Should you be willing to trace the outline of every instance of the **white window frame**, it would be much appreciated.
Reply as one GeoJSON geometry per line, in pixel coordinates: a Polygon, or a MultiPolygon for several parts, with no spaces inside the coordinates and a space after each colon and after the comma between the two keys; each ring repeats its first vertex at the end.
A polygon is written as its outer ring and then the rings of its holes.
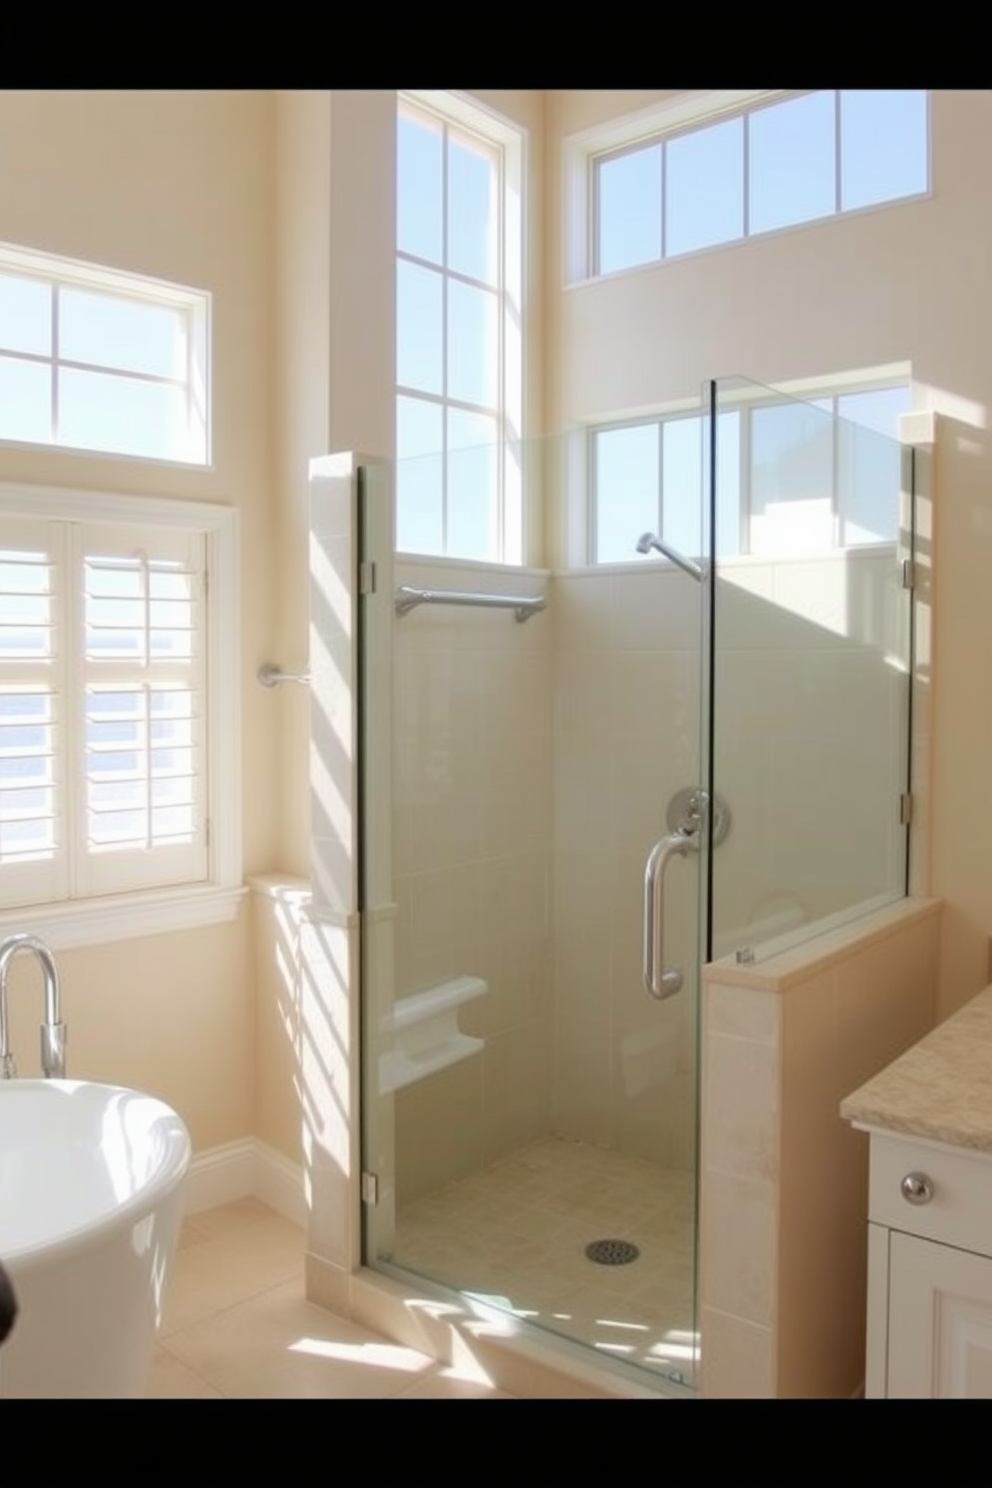
{"type": "MultiPolygon", "coordinates": [[[[496,417],[498,562],[516,566],[527,562],[528,532],[523,454],[525,385],[524,298],[524,132],[474,98],[453,90],[405,90],[397,93],[398,113],[407,104],[434,115],[440,123],[464,130],[488,144],[499,155],[499,231],[497,296],[499,304],[498,332],[499,364],[497,375],[498,399],[496,406],[477,410],[496,417]]],[[[467,407],[458,400],[401,386],[397,380],[396,397],[420,399],[446,409],[467,407]]],[[[421,261],[397,249],[396,261],[421,261]]],[[[440,271],[445,282],[450,274],[446,265],[440,271]]],[[[437,451],[446,459],[447,449],[437,451]]]]}
{"type": "Polygon", "coordinates": [[[49,366],[52,370],[53,423],[56,436],[45,441],[0,437],[0,447],[66,450],[78,455],[152,462],[156,464],[211,467],[212,390],[210,361],[212,297],[208,292],[0,242],[0,274],[32,279],[50,286],[53,292],[53,313],[49,353],[45,355],[0,347],[0,358],[49,366]],[[92,446],[78,447],[61,442],[57,437],[58,376],[62,368],[180,387],[185,394],[187,410],[186,453],[168,456],[92,446]],[[59,355],[57,304],[57,290],[61,287],[91,291],[140,305],[167,307],[179,313],[185,320],[187,351],[185,380],[134,373],[131,369],[70,361],[59,355]]]}
{"type": "Polygon", "coordinates": [[[239,515],[236,508],[218,504],[6,483],[0,485],[0,514],[76,522],[125,524],[141,528],[171,528],[202,534],[206,548],[207,591],[204,607],[204,635],[207,654],[205,697],[206,788],[208,799],[208,876],[206,882],[0,910],[0,937],[25,930],[40,935],[54,949],[107,942],[233,920],[247,891],[242,881],[240,684],[239,515]]]}
{"type": "MultiPolygon", "coordinates": [[[[681,132],[726,119],[746,116],[761,107],[822,90],[769,89],[683,92],[644,109],[571,136],[563,144],[563,282],[565,287],[593,280],[606,279],[651,268],[695,253],[730,247],[754,237],[769,236],[776,232],[801,230],[839,216],[851,216],[908,201],[917,201],[931,193],[929,126],[928,133],[927,187],[923,192],[813,218],[750,235],[746,226],[747,196],[746,192],[747,164],[745,160],[745,232],[740,236],[687,253],[653,258],[642,263],[600,274],[595,263],[596,220],[595,166],[599,158],[660,144],[681,132]]],[[[838,180],[841,165],[837,160],[838,180]]]]}

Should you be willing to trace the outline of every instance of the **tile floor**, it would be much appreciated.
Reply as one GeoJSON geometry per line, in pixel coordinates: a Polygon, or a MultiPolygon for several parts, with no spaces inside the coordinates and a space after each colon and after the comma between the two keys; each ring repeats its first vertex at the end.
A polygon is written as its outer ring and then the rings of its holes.
{"type": "Polygon", "coordinates": [[[691,1387],[698,1369],[698,1340],[693,1328],[695,1203],[693,1176],[689,1171],[666,1169],[638,1157],[551,1137],[400,1209],[390,1256],[408,1270],[476,1294],[552,1332],[593,1346],[598,1352],[691,1387]],[[586,1245],[600,1239],[619,1239],[636,1247],[636,1258],[620,1264],[601,1264],[586,1257],[586,1245]]]}
{"type": "Polygon", "coordinates": [[[249,1398],[364,1399],[512,1398],[482,1379],[452,1369],[419,1352],[397,1344],[356,1323],[306,1301],[303,1290],[304,1235],[300,1229],[256,1199],[245,1199],[194,1215],[184,1221],[147,1393],[148,1398],[249,1398]]]}

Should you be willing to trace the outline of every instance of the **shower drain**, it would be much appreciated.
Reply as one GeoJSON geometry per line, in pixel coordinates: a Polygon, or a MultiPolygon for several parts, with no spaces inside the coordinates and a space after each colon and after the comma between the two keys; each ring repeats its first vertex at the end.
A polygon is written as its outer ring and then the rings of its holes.
{"type": "Polygon", "coordinates": [[[615,1266],[628,1264],[639,1257],[639,1248],[630,1242],[614,1238],[607,1238],[592,1242],[585,1247],[585,1256],[596,1264],[615,1266]]]}

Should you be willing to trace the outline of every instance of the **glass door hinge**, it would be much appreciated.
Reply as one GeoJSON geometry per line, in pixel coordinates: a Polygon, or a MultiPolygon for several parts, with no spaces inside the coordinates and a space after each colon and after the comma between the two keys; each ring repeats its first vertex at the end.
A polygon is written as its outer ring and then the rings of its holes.
{"type": "Polygon", "coordinates": [[[378,1182],[377,1175],[363,1170],[361,1177],[361,1193],[363,1202],[373,1206],[378,1203],[378,1182]]]}
{"type": "Polygon", "coordinates": [[[903,559],[901,565],[901,583],[903,588],[907,590],[914,590],[916,586],[916,566],[912,559],[903,559]]]}
{"type": "Polygon", "coordinates": [[[905,792],[900,795],[899,801],[900,824],[907,825],[912,821],[913,813],[913,793],[905,792]]]}
{"type": "Polygon", "coordinates": [[[376,593],[376,567],[374,562],[370,560],[363,560],[359,566],[359,591],[364,595],[376,593]]]}

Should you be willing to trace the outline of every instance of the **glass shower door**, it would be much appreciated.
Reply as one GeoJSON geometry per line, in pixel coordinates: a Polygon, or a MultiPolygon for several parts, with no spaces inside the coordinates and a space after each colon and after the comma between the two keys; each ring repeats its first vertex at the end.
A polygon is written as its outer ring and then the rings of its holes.
{"type": "MultiPolygon", "coordinates": [[[[676,532],[656,513],[658,546],[638,546],[645,524],[619,469],[603,468],[600,495],[625,533],[609,562],[527,568],[393,551],[395,491],[430,479],[430,461],[362,470],[361,753],[365,1259],[376,1270],[458,1294],[463,1305],[676,1386],[694,1384],[698,1361],[696,1318],[696,1173],[697,1017],[706,843],[698,850],[706,707],[702,659],[708,592],[702,508],[704,417],[697,415],[689,437],[680,429],[668,476],[692,484],[689,518],[683,500],[676,532]],[[682,832],[660,863],[656,845],[682,832]]],[[[516,453],[531,497],[530,526],[539,533],[555,526],[539,502],[568,464],[561,441],[548,440],[516,453]]]]}

